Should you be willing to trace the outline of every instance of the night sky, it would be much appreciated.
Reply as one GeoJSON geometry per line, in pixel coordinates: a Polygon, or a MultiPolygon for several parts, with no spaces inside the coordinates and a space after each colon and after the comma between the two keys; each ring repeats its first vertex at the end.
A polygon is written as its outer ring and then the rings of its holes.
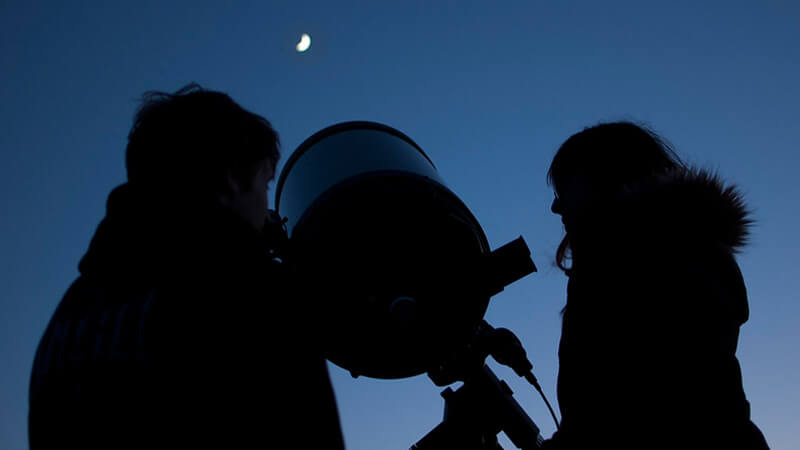
{"type": "MultiPolygon", "coordinates": [[[[58,301],[77,274],[77,264],[104,212],[107,192],[125,180],[123,150],[140,94],[151,89],[173,91],[193,80],[210,89],[225,91],[247,108],[268,118],[281,134],[284,160],[302,140],[328,125],[347,120],[371,120],[391,125],[413,138],[435,162],[443,179],[476,215],[494,248],[523,235],[540,270],[493,297],[486,317],[492,324],[512,329],[521,338],[548,397],[554,402],[560,315],[565,299],[566,277],[553,265],[555,250],[563,232],[559,218],[548,211],[553,196],[544,176],[556,148],[572,133],[602,120],[641,120],[668,139],[686,161],[718,171],[724,179],[739,186],[756,218],[751,243],[738,258],[749,290],[751,319],[742,327],[738,354],[753,418],[775,450],[800,448],[796,428],[800,420],[800,320],[799,217],[800,53],[800,2],[765,2],[627,2],[454,2],[323,2],[196,2],[38,2],[0,2],[0,134],[2,201],[0,287],[0,449],[26,449],[27,388],[34,350],[58,301]],[[312,35],[312,48],[303,54],[294,51],[302,32],[312,35]]],[[[401,380],[352,379],[346,371],[330,365],[346,442],[350,450],[406,449],[441,421],[443,405],[439,390],[425,375],[401,380]]],[[[555,428],[538,394],[509,370],[491,363],[497,374],[511,385],[519,402],[548,437],[555,428]]]]}

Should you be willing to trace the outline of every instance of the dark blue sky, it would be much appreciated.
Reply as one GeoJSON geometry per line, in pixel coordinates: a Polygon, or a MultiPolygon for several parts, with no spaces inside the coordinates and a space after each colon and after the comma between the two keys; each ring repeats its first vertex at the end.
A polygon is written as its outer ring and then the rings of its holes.
{"type": "MultiPolygon", "coordinates": [[[[555,401],[556,353],[566,279],[551,263],[562,231],[560,221],[548,211],[552,195],[545,182],[545,170],[557,146],[573,132],[602,120],[632,119],[646,122],[671,141],[686,160],[715,169],[742,188],[758,222],[750,245],[739,258],[750,293],[751,319],[742,329],[739,354],[753,417],[775,449],[796,449],[799,412],[800,285],[796,254],[800,248],[798,122],[800,115],[800,6],[795,2],[662,2],[658,7],[639,2],[381,2],[249,2],[208,2],[128,2],[124,5],[9,2],[0,3],[0,137],[3,220],[0,229],[3,296],[0,305],[0,449],[26,448],[27,383],[34,349],[58,300],[77,273],[76,265],[104,211],[107,191],[124,180],[123,150],[138,96],[147,89],[174,90],[191,80],[229,93],[243,105],[269,118],[282,135],[285,157],[311,133],[338,121],[363,119],[384,122],[410,135],[431,156],[448,184],[474,212],[495,247],[523,234],[541,271],[513,285],[494,298],[486,318],[517,333],[525,345],[548,396],[555,401]],[[312,35],[312,50],[300,55],[293,48],[303,31],[312,35]]],[[[354,380],[338,367],[330,367],[349,449],[405,449],[441,421],[443,401],[425,376],[396,381],[354,380]]],[[[536,393],[506,369],[496,368],[514,389],[518,400],[549,437],[554,426],[536,393]]]]}

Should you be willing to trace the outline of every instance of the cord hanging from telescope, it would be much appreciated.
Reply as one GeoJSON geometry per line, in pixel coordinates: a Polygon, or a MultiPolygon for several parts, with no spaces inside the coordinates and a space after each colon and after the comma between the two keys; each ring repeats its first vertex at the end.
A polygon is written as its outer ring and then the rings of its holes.
{"type": "Polygon", "coordinates": [[[532,372],[533,367],[528,359],[525,351],[520,341],[510,330],[503,328],[494,328],[483,320],[482,326],[487,332],[490,337],[490,353],[496,361],[511,368],[520,376],[526,379],[539,393],[543,399],[555,423],[557,430],[560,429],[560,425],[552,407],[546,397],[540,385],[532,372]]]}
{"type": "Polygon", "coordinates": [[[561,429],[560,428],[560,424],[555,413],[553,409],[536,378],[530,370],[523,377],[538,391],[545,403],[554,421],[557,430],[561,429]]]}

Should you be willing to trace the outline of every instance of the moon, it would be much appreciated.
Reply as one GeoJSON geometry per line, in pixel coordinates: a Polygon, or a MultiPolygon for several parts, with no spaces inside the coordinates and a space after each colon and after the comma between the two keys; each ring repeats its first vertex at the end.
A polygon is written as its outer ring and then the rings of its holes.
{"type": "Polygon", "coordinates": [[[309,34],[303,33],[301,36],[300,41],[296,44],[296,48],[297,52],[301,52],[299,53],[305,52],[310,48],[311,44],[311,38],[309,34]]]}

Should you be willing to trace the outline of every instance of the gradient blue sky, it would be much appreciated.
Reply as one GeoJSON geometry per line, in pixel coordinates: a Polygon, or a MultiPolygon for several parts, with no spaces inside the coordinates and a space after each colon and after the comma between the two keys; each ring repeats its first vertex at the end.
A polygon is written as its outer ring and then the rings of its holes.
{"type": "MultiPolygon", "coordinates": [[[[77,263],[104,211],[106,193],[124,180],[123,151],[138,95],[149,89],[174,90],[190,81],[228,92],[243,105],[269,118],[282,135],[285,156],[314,131],[343,120],[382,121],[408,134],[431,156],[448,184],[474,212],[495,247],[523,234],[541,270],[496,295],[487,314],[489,322],[515,330],[525,345],[548,396],[555,402],[556,355],[566,278],[551,263],[562,230],[559,219],[548,212],[552,194],[545,182],[545,170],[557,146],[573,132],[602,120],[641,119],[670,140],[686,160],[715,169],[742,188],[758,222],[750,245],[739,258],[750,293],[751,320],[743,327],[738,351],[753,417],[774,449],[798,449],[800,315],[797,252],[800,248],[798,121],[800,114],[800,4],[796,2],[641,2],[450,1],[360,2],[201,2],[32,2],[0,2],[0,135],[2,199],[0,278],[0,449],[26,449],[27,385],[34,349],[56,304],[77,273],[77,263]],[[313,35],[310,52],[298,55],[293,48],[302,32],[313,35]]],[[[441,421],[443,402],[436,387],[425,377],[388,381],[350,378],[346,371],[330,366],[348,449],[406,449],[441,421]]],[[[495,370],[517,392],[515,396],[548,437],[554,427],[538,395],[504,367],[495,370]]]]}

